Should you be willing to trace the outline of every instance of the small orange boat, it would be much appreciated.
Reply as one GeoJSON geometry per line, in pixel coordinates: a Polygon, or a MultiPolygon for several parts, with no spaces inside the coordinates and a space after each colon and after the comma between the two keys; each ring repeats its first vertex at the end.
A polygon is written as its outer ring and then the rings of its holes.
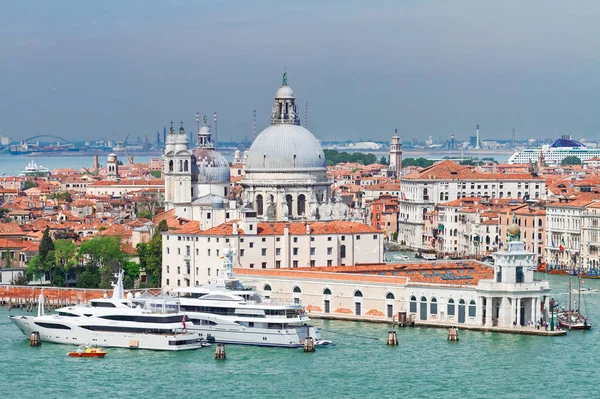
{"type": "Polygon", "coordinates": [[[85,346],[81,346],[76,349],[78,350],[68,352],[68,356],[75,357],[103,357],[108,353],[101,348],[95,347],[85,346]]]}

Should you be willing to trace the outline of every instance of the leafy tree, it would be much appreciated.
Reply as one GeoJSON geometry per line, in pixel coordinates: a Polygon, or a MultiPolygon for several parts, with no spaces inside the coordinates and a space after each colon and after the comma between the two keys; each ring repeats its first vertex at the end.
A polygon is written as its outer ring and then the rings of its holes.
{"type": "Polygon", "coordinates": [[[5,266],[6,268],[10,268],[12,265],[12,258],[10,253],[11,252],[7,250],[2,253],[2,258],[5,262],[5,266]]]}
{"type": "Polygon", "coordinates": [[[126,261],[124,267],[124,287],[129,289],[134,288],[134,283],[139,277],[141,268],[139,263],[130,261],[126,261]]]}
{"type": "Polygon", "coordinates": [[[53,284],[60,286],[67,285],[67,274],[76,267],[78,263],[77,254],[77,247],[74,242],[69,239],[59,239],[54,242],[55,249],[54,252],[54,270],[52,270],[52,275],[54,279],[61,279],[62,283],[57,280],[55,284],[53,280],[53,284]]]}
{"type": "Polygon", "coordinates": [[[72,202],[72,197],[70,193],[66,191],[64,192],[54,193],[49,196],[51,198],[61,200],[69,203],[72,202]]]}
{"type": "Polygon", "coordinates": [[[147,280],[151,287],[161,287],[162,267],[162,236],[158,230],[148,243],[139,243],[136,248],[137,250],[140,262],[140,268],[146,272],[147,280]]]}
{"type": "Polygon", "coordinates": [[[168,225],[166,221],[164,219],[159,222],[157,230],[160,232],[164,232],[168,231],[168,225]]]}
{"type": "Polygon", "coordinates": [[[564,158],[561,162],[561,166],[577,165],[581,165],[582,163],[581,159],[577,156],[573,155],[572,156],[568,156],[564,158]]]}
{"type": "Polygon", "coordinates": [[[153,216],[151,212],[152,211],[147,210],[140,210],[142,211],[138,211],[136,215],[138,219],[143,218],[151,220],[153,216]]]}
{"type": "Polygon", "coordinates": [[[98,268],[93,266],[87,266],[84,271],[79,278],[76,285],[79,288],[98,288],[101,282],[100,272],[98,268]]]}
{"type": "Polygon", "coordinates": [[[161,171],[159,170],[155,170],[150,172],[150,175],[156,178],[160,178],[161,176],[161,171]]]}
{"type": "Polygon", "coordinates": [[[86,266],[84,272],[81,277],[82,280],[85,276],[85,282],[77,285],[86,284],[86,285],[98,283],[95,287],[102,286],[110,287],[110,283],[113,279],[112,274],[117,272],[123,266],[128,258],[126,254],[121,251],[120,243],[120,239],[116,237],[104,236],[96,236],[90,240],[83,242],[80,247],[78,254],[79,257],[86,266]]]}
{"type": "Polygon", "coordinates": [[[414,166],[423,168],[428,167],[434,164],[435,161],[426,159],[427,158],[420,157],[418,158],[404,158],[402,162],[403,167],[408,166],[414,166]]]}
{"type": "Polygon", "coordinates": [[[389,163],[388,159],[384,156],[383,155],[379,161],[380,164],[385,165],[389,165],[389,163]]]}
{"type": "Polygon", "coordinates": [[[31,188],[36,187],[36,186],[35,182],[28,180],[29,181],[25,181],[23,185],[23,189],[26,190],[31,188]]]}
{"type": "Polygon", "coordinates": [[[366,154],[358,152],[351,153],[345,152],[339,152],[335,150],[326,149],[324,151],[325,157],[327,161],[327,165],[330,166],[340,163],[345,163],[349,162],[354,163],[359,163],[364,165],[376,163],[377,162],[377,158],[374,154],[370,153],[366,154]]]}
{"type": "Polygon", "coordinates": [[[0,208],[0,219],[6,217],[4,216],[10,212],[10,210],[6,208],[0,208]]]}
{"type": "Polygon", "coordinates": [[[12,279],[10,283],[13,285],[18,285],[22,286],[27,285],[30,281],[31,280],[27,277],[26,273],[22,273],[24,274],[19,274],[14,278],[12,279]]]}
{"type": "Polygon", "coordinates": [[[51,237],[50,236],[49,231],[49,227],[46,227],[43,234],[40,244],[39,249],[39,254],[41,262],[45,262],[48,255],[50,251],[52,251],[55,249],[54,244],[51,237]]]}

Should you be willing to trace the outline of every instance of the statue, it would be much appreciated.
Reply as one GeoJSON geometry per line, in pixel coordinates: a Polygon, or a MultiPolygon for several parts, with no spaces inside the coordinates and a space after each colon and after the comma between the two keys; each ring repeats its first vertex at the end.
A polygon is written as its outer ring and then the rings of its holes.
{"type": "Polygon", "coordinates": [[[316,200],[313,192],[311,190],[309,200],[309,205],[310,219],[313,220],[318,220],[318,204],[316,200]]]}
{"type": "Polygon", "coordinates": [[[283,86],[287,86],[287,72],[284,72],[283,77],[283,86]]]}
{"type": "Polygon", "coordinates": [[[285,220],[287,220],[289,215],[288,203],[285,197],[282,197],[282,201],[281,205],[282,211],[282,218],[285,220]]]}
{"type": "Polygon", "coordinates": [[[512,216],[512,223],[508,226],[507,231],[507,241],[509,242],[516,241],[520,241],[520,227],[518,226],[517,219],[515,212],[511,212],[512,216]]]}
{"type": "Polygon", "coordinates": [[[266,210],[267,218],[270,219],[274,219],[275,217],[275,207],[272,196],[269,196],[268,199],[268,205],[266,210]]]}

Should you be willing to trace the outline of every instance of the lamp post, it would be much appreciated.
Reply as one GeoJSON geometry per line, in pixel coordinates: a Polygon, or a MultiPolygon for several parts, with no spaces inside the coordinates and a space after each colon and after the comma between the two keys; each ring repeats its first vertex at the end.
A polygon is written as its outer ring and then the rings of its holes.
{"type": "Polygon", "coordinates": [[[554,308],[558,305],[555,305],[555,300],[552,298],[550,302],[551,318],[551,322],[550,327],[551,331],[553,331],[555,330],[554,319],[554,308]]]}

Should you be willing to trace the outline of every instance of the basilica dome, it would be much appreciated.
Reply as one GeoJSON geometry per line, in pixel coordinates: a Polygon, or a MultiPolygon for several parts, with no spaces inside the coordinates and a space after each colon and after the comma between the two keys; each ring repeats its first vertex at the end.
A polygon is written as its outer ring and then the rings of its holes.
{"type": "Polygon", "coordinates": [[[302,126],[287,124],[271,125],[261,132],[256,138],[250,148],[246,164],[246,171],[271,170],[297,170],[324,169],[326,166],[325,156],[322,148],[319,142],[313,134],[302,126]]]}
{"type": "Polygon", "coordinates": [[[211,141],[211,133],[210,126],[207,126],[205,120],[203,126],[199,129],[197,146],[192,151],[195,158],[195,165],[192,166],[192,173],[197,176],[197,183],[205,183],[230,182],[230,170],[229,163],[223,155],[215,149],[211,141]]]}

